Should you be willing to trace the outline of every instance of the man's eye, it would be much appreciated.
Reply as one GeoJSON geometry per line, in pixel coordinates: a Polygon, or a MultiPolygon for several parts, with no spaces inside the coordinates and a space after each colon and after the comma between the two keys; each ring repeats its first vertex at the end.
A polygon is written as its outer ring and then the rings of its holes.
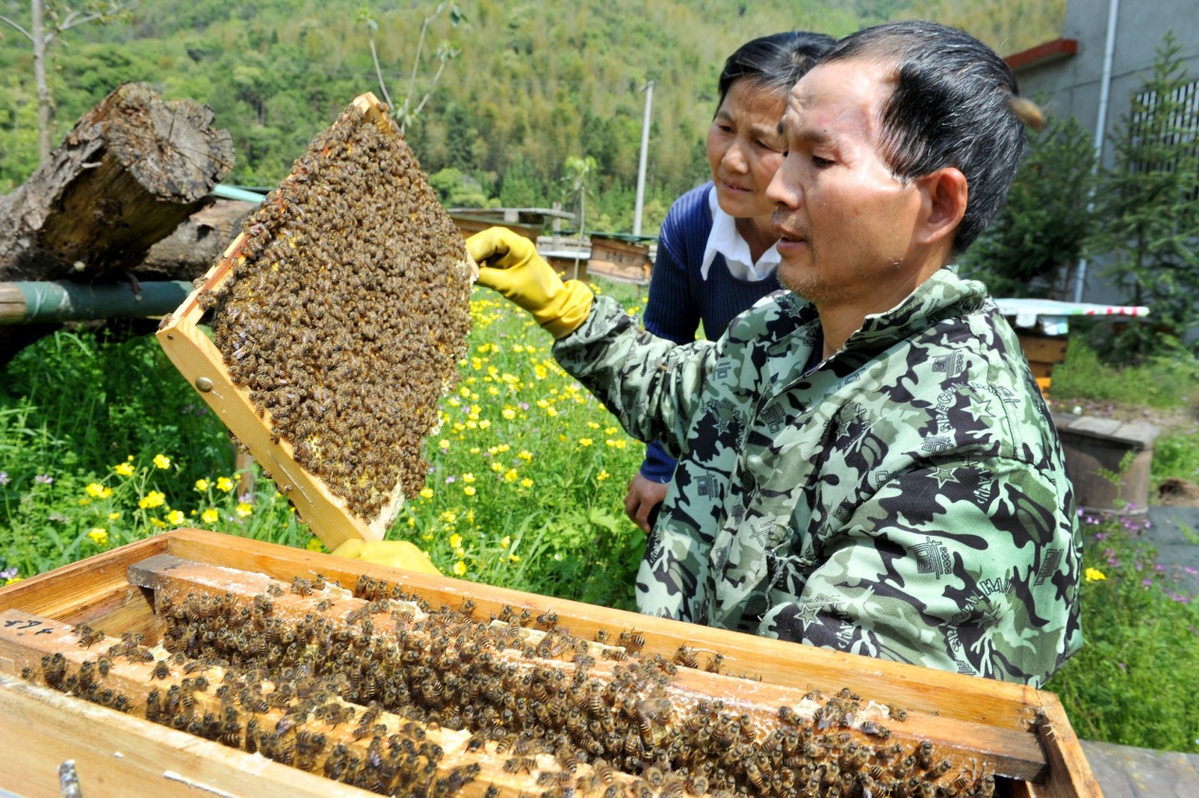
{"type": "Polygon", "coordinates": [[[813,165],[819,168],[824,168],[833,165],[834,161],[813,154],[812,159],[813,165]]]}

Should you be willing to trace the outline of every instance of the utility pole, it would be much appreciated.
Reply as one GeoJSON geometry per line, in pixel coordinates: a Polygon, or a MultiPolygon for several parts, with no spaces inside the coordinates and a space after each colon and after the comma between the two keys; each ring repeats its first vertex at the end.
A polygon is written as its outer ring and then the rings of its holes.
{"type": "Polygon", "coordinates": [[[633,232],[633,236],[640,236],[643,207],[649,132],[651,119],[652,97],[654,81],[650,79],[643,89],[646,95],[637,186],[633,232]]]}

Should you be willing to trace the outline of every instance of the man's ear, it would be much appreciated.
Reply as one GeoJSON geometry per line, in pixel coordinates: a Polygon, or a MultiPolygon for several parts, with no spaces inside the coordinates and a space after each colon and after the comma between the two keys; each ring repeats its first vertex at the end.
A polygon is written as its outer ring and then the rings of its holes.
{"type": "Polygon", "coordinates": [[[946,240],[951,244],[967,207],[968,191],[967,180],[961,171],[955,167],[945,167],[918,179],[922,196],[922,211],[917,232],[917,241],[926,244],[936,244],[946,240]]]}

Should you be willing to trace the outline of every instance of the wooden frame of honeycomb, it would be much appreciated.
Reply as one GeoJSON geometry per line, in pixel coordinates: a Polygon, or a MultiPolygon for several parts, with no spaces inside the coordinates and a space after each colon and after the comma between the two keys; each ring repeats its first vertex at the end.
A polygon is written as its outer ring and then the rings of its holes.
{"type": "Polygon", "coordinates": [[[805,767],[828,782],[811,794],[900,795],[892,771],[914,774],[907,795],[986,795],[993,785],[1019,796],[1097,796],[1101,794],[1060,705],[1052,694],[1028,688],[362,563],[198,530],[175,530],[0,589],[0,674],[0,718],[28,729],[0,746],[0,767],[11,789],[51,794],[58,764],[73,758],[84,795],[243,794],[305,796],[392,794],[459,795],[740,795],[805,794],[800,786],[779,786],[805,767]],[[338,690],[321,692],[305,679],[340,658],[354,670],[330,672],[338,690]],[[611,718],[617,736],[606,751],[585,748],[601,718],[611,718]],[[368,772],[389,780],[375,793],[330,780],[368,772]],[[806,740],[811,750],[768,764],[789,733],[806,740]],[[691,757],[689,771],[669,766],[681,746],[708,747],[691,757]],[[527,714],[524,727],[497,719],[506,705],[527,714]],[[205,639],[225,638],[219,664],[205,639]],[[420,711],[383,694],[399,689],[420,711]],[[568,737],[576,742],[566,751],[544,747],[568,737]],[[419,769],[399,776],[401,758],[419,769]],[[265,681],[263,661],[278,665],[265,681]],[[232,650],[249,652],[244,666],[232,650]]]}
{"type": "Polygon", "coordinates": [[[422,439],[437,426],[437,399],[452,387],[466,343],[472,267],[457,229],[440,204],[384,107],[370,93],[358,97],[331,127],[318,136],[290,173],[246,222],[242,232],[175,313],[164,319],[157,336],[169,358],[293,503],[314,534],[331,550],[347,539],[381,539],[405,497],[423,486],[422,439]],[[198,327],[209,308],[214,308],[213,339],[198,327]]]}

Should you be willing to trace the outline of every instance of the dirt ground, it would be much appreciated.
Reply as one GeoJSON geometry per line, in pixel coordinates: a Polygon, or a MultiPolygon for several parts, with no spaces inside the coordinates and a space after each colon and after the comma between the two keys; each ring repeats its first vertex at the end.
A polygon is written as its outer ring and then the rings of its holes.
{"type": "MultiPolygon", "coordinates": [[[[1158,426],[1163,434],[1199,434],[1199,406],[1193,404],[1180,407],[1161,409],[1111,402],[1091,402],[1078,400],[1050,398],[1050,408],[1057,413],[1071,413],[1104,418],[1111,418],[1125,422],[1142,421],[1158,426]]],[[[1171,507],[1199,507],[1199,484],[1182,479],[1172,478],[1163,481],[1150,498],[1150,504],[1171,507]]]]}

